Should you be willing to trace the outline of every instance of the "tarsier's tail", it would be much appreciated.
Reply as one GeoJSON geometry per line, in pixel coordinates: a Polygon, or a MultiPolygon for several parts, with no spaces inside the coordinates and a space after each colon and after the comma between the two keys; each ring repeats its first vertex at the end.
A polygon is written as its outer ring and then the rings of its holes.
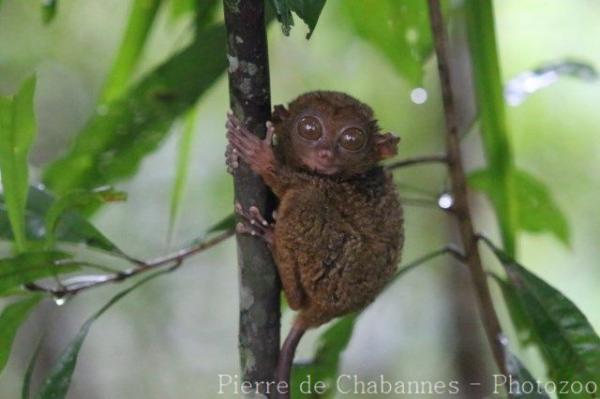
{"type": "Polygon", "coordinates": [[[289,391],[291,390],[290,378],[293,361],[297,346],[306,329],[300,321],[299,319],[296,319],[287,337],[284,342],[280,351],[276,373],[276,382],[279,384],[283,382],[286,388],[277,394],[276,399],[289,399],[290,395],[289,391]]]}

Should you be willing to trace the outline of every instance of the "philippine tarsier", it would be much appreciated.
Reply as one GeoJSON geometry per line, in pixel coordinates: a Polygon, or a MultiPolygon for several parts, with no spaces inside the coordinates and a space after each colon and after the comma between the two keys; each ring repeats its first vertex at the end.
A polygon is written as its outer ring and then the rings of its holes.
{"type": "Polygon", "coordinates": [[[335,318],[361,309],[373,301],[396,271],[404,238],[402,210],[392,178],[378,163],[382,160],[395,155],[399,139],[390,133],[382,134],[369,106],[344,93],[325,91],[305,93],[290,103],[287,109],[280,105],[274,108],[272,122],[267,122],[267,136],[263,141],[251,133],[229,112],[227,125],[229,145],[226,153],[228,169],[233,172],[241,158],[270,187],[279,200],[275,222],[270,224],[253,206],[246,210],[236,203],[236,211],[245,222],[237,225],[238,232],[262,237],[272,250],[287,301],[291,309],[299,311],[291,330],[281,349],[276,380],[288,382],[296,346],[306,329],[319,326],[335,318]]]}

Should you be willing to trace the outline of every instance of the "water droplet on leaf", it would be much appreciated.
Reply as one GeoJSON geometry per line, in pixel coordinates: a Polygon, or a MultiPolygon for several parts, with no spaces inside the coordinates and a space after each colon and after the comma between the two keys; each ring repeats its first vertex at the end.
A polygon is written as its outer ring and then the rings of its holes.
{"type": "Polygon", "coordinates": [[[446,210],[451,208],[452,207],[454,203],[454,199],[452,195],[451,194],[446,192],[441,194],[438,199],[438,206],[442,209],[446,210]]]}
{"type": "Polygon", "coordinates": [[[422,104],[426,102],[428,97],[428,95],[427,91],[423,88],[418,87],[418,88],[413,89],[410,94],[411,101],[416,104],[422,104]]]}

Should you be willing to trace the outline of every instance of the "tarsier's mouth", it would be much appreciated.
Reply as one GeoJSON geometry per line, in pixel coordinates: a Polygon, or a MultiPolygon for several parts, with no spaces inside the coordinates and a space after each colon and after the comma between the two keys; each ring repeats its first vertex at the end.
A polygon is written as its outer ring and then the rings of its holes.
{"type": "Polygon", "coordinates": [[[324,165],[317,161],[313,160],[306,160],[304,163],[307,168],[312,172],[324,175],[333,175],[339,172],[339,168],[335,165],[329,164],[324,165]]]}

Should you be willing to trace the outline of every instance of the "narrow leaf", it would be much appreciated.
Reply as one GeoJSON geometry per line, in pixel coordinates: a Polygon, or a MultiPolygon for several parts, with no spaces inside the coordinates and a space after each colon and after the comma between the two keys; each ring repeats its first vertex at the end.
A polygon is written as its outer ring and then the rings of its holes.
{"type": "Polygon", "coordinates": [[[171,58],[148,75],[119,99],[101,107],[76,139],[73,148],[61,159],[55,162],[45,171],[44,182],[60,195],[76,188],[89,189],[114,182],[129,176],[136,171],[142,159],[156,149],[166,135],[173,120],[188,109],[217,79],[226,68],[225,45],[225,33],[223,25],[218,25],[201,31],[192,44],[171,58]]]}
{"type": "MultiPolygon", "coordinates": [[[[316,354],[313,360],[306,364],[294,365],[292,377],[292,398],[311,397],[314,395],[306,395],[306,386],[303,393],[300,389],[300,382],[310,379],[313,384],[317,382],[322,381],[326,383],[328,387],[325,393],[317,397],[322,398],[332,398],[335,394],[335,381],[337,376],[340,360],[340,355],[347,346],[351,338],[354,327],[358,314],[351,314],[338,320],[321,335],[317,344],[316,354]]],[[[314,393],[313,387],[310,387],[310,391],[314,393]]]]}
{"type": "Polygon", "coordinates": [[[44,23],[45,24],[49,24],[55,18],[58,6],[58,0],[42,0],[42,19],[44,23]]]}
{"type": "Polygon", "coordinates": [[[184,125],[178,146],[177,167],[176,173],[171,195],[171,199],[169,225],[169,240],[171,238],[178,214],[180,205],[182,200],[188,175],[193,139],[196,132],[196,126],[195,122],[197,115],[197,108],[192,108],[186,115],[184,119],[184,125]]]}
{"type": "Polygon", "coordinates": [[[534,378],[529,371],[516,356],[506,349],[505,353],[506,357],[505,366],[508,373],[512,379],[513,384],[509,383],[512,381],[507,381],[506,386],[508,393],[509,399],[550,399],[548,393],[544,390],[543,385],[539,384],[539,381],[534,378]]]}
{"type": "Polygon", "coordinates": [[[65,349],[45,380],[40,391],[36,397],[38,399],[64,399],[68,391],[81,347],[93,323],[114,304],[131,292],[145,283],[165,273],[169,272],[169,270],[164,270],[150,275],[140,280],[128,288],[122,291],[109,300],[109,302],[93,315],[84,323],[75,337],[65,349]]]}
{"type": "Polygon", "coordinates": [[[102,96],[102,102],[109,102],[116,99],[122,95],[125,91],[137,64],[146,42],[154,22],[161,0],[134,0],[133,2],[124,36],[121,43],[114,62],[107,78],[102,96]]]}
{"type": "MultiPolygon", "coordinates": [[[[533,332],[539,340],[542,352],[545,357],[552,378],[556,381],[563,381],[578,382],[585,386],[586,382],[600,386],[600,339],[585,316],[570,300],[557,290],[524,268],[504,252],[495,246],[489,240],[484,239],[504,266],[511,284],[523,309],[530,320],[533,332]]],[[[564,394],[559,397],[595,397],[591,395],[564,394]]]]}
{"type": "Polygon", "coordinates": [[[399,74],[413,85],[420,86],[423,80],[423,65],[432,53],[433,44],[429,26],[427,5],[427,1],[369,0],[344,0],[342,4],[343,11],[348,16],[350,25],[360,37],[370,43],[382,53],[393,65],[399,74]]]}
{"type": "Polygon", "coordinates": [[[519,300],[516,292],[514,286],[496,274],[490,274],[499,286],[502,292],[502,295],[511,319],[517,333],[520,342],[524,347],[535,342],[535,337],[532,333],[531,322],[519,300]]]}
{"type": "Polygon", "coordinates": [[[171,20],[174,21],[181,17],[185,16],[191,12],[195,12],[195,17],[196,31],[199,31],[208,25],[214,18],[215,12],[220,2],[217,0],[205,0],[200,2],[195,0],[171,0],[170,15],[171,20]]]}
{"type": "Polygon", "coordinates": [[[44,341],[43,335],[39,340],[39,341],[33,354],[31,357],[27,367],[23,382],[21,395],[21,399],[30,399],[31,382],[37,361],[42,348],[43,341],[44,341]]]}
{"type": "Polygon", "coordinates": [[[41,295],[33,295],[14,303],[10,304],[5,307],[0,315],[0,374],[5,367],[9,357],[14,339],[17,331],[21,325],[26,319],[31,310],[42,300],[43,296],[41,295]]]}
{"type": "Polygon", "coordinates": [[[221,231],[230,230],[234,228],[235,226],[236,218],[234,214],[229,214],[223,219],[212,226],[207,230],[207,234],[221,231]]]}
{"type": "Polygon", "coordinates": [[[67,213],[67,211],[75,209],[84,209],[104,203],[109,202],[124,201],[127,197],[126,193],[114,190],[112,187],[101,187],[90,191],[84,190],[74,190],[53,202],[45,216],[46,244],[47,249],[51,249],[55,241],[55,231],[60,221],[67,213]]]}
{"type": "Polygon", "coordinates": [[[30,78],[23,83],[18,93],[14,96],[0,97],[0,172],[6,206],[16,245],[19,251],[25,250],[26,241],[25,230],[25,210],[28,182],[28,154],[37,130],[36,125],[33,106],[35,86],[35,78],[30,78]]]}
{"type": "Polygon", "coordinates": [[[295,13],[305,22],[309,29],[306,38],[309,39],[312,35],[318,21],[320,15],[325,4],[325,0],[272,0],[273,6],[276,12],[277,18],[282,26],[282,30],[285,35],[289,35],[291,28],[294,24],[292,11],[295,13]]]}
{"type": "MultiPolygon", "coordinates": [[[[90,247],[118,254],[122,253],[112,242],[101,233],[79,213],[69,210],[65,210],[57,220],[54,231],[55,240],[80,244],[84,244],[90,247]]],[[[29,240],[38,241],[42,241],[46,240],[46,215],[56,201],[52,195],[40,187],[30,187],[27,202],[26,212],[25,216],[26,220],[26,235],[29,240]]],[[[0,239],[9,240],[14,238],[6,217],[7,214],[4,197],[0,194],[0,239]]]]}
{"type": "Polygon", "coordinates": [[[514,194],[513,172],[514,162],[506,125],[505,106],[495,34],[495,23],[493,11],[493,5],[491,1],[466,0],[465,6],[468,36],[473,67],[474,83],[478,102],[482,141],[487,162],[496,190],[496,194],[493,198],[493,204],[498,221],[504,249],[512,256],[516,254],[516,230],[517,211],[512,201],[514,194]]]}
{"type": "MultiPolygon", "coordinates": [[[[517,227],[522,230],[535,233],[542,232],[550,232],[566,245],[569,245],[569,227],[564,215],[555,202],[548,188],[534,176],[521,170],[515,170],[513,176],[514,187],[514,196],[511,200],[517,212],[517,227]]],[[[500,195],[501,187],[497,185],[494,175],[488,169],[476,171],[470,174],[468,182],[472,188],[486,193],[494,204],[500,201],[500,195]]]]}
{"type": "Polygon", "coordinates": [[[69,259],[69,255],[61,252],[53,251],[44,251],[42,252],[26,252],[11,258],[6,258],[0,259],[0,295],[1,295],[15,288],[38,279],[65,273],[69,273],[79,270],[78,266],[74,264],[60,265],[55,264],[57,261],[69,259]]]}

